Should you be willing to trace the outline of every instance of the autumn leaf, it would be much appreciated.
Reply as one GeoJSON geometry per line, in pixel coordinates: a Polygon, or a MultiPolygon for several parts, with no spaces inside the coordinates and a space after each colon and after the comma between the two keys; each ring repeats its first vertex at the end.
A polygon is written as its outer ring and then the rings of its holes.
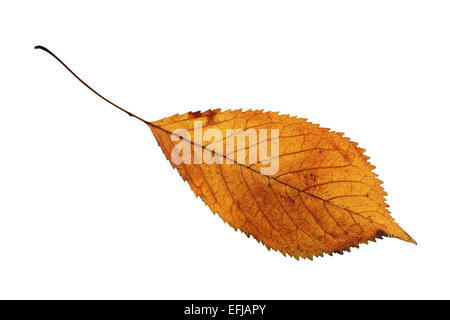
{"type": "Polygon", "coordinates": [[[45,47],[36,46],[50,54],[87,87],[113,106],[148,125],[167,159],[189,185],[195,195],[200,197],[213,213],[217,213],[226,223],[263,243],[266,247],[297,258],[308,258],[347,251],[351,248],[384,236],[395,237],[408,242],[416,243],[392,218],[385,200],[385,193],[363,149],[340,133],[334,132],[301,118],[278,114],[274,112],[231,110],[223,111],[219,109],[202,112],[190,112],[165,118],[158,121],[149,122],[124,109],[102,96],[83,81],[56,56],[45,47]]]}
{"type": "MultiPolygon", "coordinates": [[[[195,195],[199,197],[228,224],[261,242],[268,247],[294,257],[310,258],[328,253],[340,253],[367,241],[386,236],[394,237],[410,242],[415,242],[394,220],[390,215],[385,202],[385,192],[363,150],[343,135],[318,126],[300,118],[279,115],[273,112],[251,111],[231,111],[209,110],[202,113],[198,112],[172,116],[148,124],[166,157],[190,186],[195,195]],[[200,122],[202,129],[216,128],[227,138],[226,130],[233,129],[238,132],[252,128],[279,129],[279,171],[274,175],[264,175],[258,170],[264,165],[260,162],[250,165],[238,162],[218,164],[173,163],[172,152],[174,146],[173,133],[182,128],[193,134],[195,122],[200,122]]],[[[192,141],[184,139],[186,143],[192,144],[193,148],[206,149],[208,144],[197,145],[192,141]]],[[[228,158],[224,153],[216,156],[228,158]]]]}

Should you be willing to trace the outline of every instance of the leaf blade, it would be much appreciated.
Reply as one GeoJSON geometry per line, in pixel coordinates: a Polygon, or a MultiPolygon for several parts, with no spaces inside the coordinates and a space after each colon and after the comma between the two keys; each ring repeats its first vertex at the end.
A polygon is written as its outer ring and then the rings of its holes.
{"type": "MultiPolygon", "coordinates": [[[[207,205],[234,229],[238,229],[260,241],[267,247],[295,257],[310,258],[328,253],[348,251],[352,247],[383,236],[391,236],[410,242],[416,243],[394,220],[387,209],[384,191],[363,149],[341,134],[308,122],[304,119],[281,115],[273,112],[232,110],[223,111],[218,109],[202,112],[190,112],[180,115],[176,115],[153,122],[149,126],[167,158],[172,165],[188,183],[196,196],[200,196],[207,205]],[[259,173],[263,163],[247,165],[236,162],[229,164],[175,164],[171,158],[171,150],[175,146],[170,136],[176,129],[185,129],[191,134],[194,130],[194,121],[201,121],[202,129],[215,128],[226,138],[228,129],[280,129],[280,170],[274,177],[259,173]]],[[[187,139],[194,149],[208,149],[207,143],[199,145],[187,139]]],[[[218,154],[227,160],[230,154],[218,154]]],[[[239,149],[234,149],[235,156],[239,149]]]]}

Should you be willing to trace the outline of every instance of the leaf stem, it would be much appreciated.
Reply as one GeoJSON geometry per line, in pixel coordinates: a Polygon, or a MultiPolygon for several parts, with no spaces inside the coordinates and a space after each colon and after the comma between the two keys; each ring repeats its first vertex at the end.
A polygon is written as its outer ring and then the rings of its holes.
{"type": "Polygon", "coordinates": [[[127,113],[128,115],[137,119],[147,124],[148,125],[154,126],[152,123],[147,121],[136,115],[125,109],[114,103],[99,93],[84,81],[75,73],[58,57],[51,51],[45,47],[39,45],[34,47],[35,49],[39,49],[44,51],[51,55],[54,58],[60,63],[78,80],[89,89],[98,96],[110,104],[123,112],[127,113]]]}

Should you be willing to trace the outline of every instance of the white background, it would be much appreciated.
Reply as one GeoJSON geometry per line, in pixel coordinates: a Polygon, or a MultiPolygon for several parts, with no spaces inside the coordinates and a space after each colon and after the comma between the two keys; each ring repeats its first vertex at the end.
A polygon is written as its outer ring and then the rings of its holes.
{"type": "Polygon", "coordinates": [[[450,298],[449,215],[448,133],[450,94],[450,3],[446,1],[205,1],[72,1],[4,1],[0,6],[0,153],[0,298],[253,298],[286,299],[317,298],[450,298]],[[166,160],[147,127],[103,102],[80,84],[46,53],[32,49],[37,44],[48,46],[89,83],[112,100],[150,121],[178,113],[215,108],[260,108],[301,116],[346,134],[367,149],[389,195],[388,200],[394,217],[418,242],[417,246],[394,239],[385,239],[340,256],[297,261],[270,250],[225,225],[190,190],[166,160]]]}

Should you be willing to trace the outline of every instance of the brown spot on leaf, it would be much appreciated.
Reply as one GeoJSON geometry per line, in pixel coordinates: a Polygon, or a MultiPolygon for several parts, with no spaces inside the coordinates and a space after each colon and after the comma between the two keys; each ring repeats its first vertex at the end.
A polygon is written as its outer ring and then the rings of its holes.
{"type": "Polygon", "coordinates": [[[193,112],[189,112],[189,114],[188,112],[189,118],[194,119],[200,117],[201,117],[202,113],[201,111],[197,111],[193,112]]]}

